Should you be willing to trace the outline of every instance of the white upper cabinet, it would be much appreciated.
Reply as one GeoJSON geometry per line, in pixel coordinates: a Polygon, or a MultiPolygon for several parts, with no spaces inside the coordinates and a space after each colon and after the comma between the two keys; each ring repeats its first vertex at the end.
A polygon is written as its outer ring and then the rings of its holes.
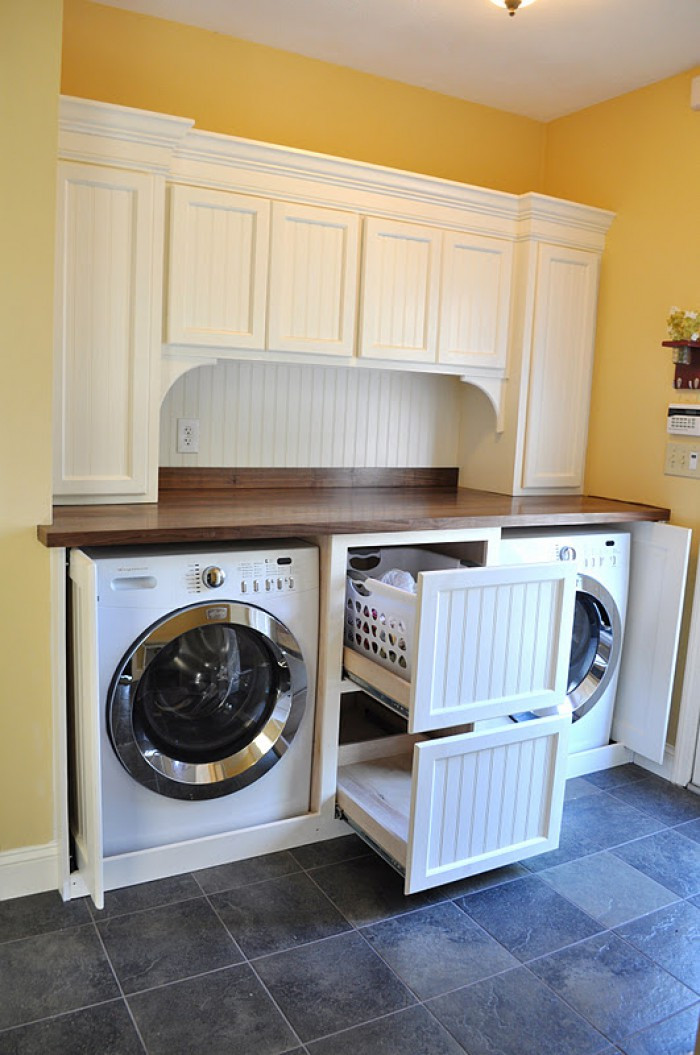
{"type": "Polygon", "coordinates": [[[55,328],[54,494],[62,499],[132,500],[156,495],[154,470],[158,438],[150,423],[157,419],[160,310],[160,255],[155,251],[163,232],[162,180],[148,173],[62,161],[58,166],[55,328]]]}
{"type": "Polygon", "coordinates": [[[186,186],[172,186],[170,190],[170,229],[169,236],[166,340],[170,343],[218,348],[229,347],[260,349],[265,348],[265,332],[270,203],[266,199],[186,186]]]}
{"type": "Polygon", "coordinates": [[[446,231],[443,236],[441,296],[438,353],[438,362],[503,370],[506,364],[513,251],[512,242],[502,239],[446,231]]]}
{"type": "Polygon", "coordinates": [[[364,238],[361,307],[361,327],[358,354],[366,358],[434,363],[437,357],[438,304],[440,272],[441,231],[430,227],[369,217],[364,220],[364,238]]]}
{"type": "Polygon", "coordinates": [[[354,352],[359,230],[359,219],[357,214],[283,202],[273,202],[267,347],[274,351],[309,352],[351,357],[354,352]]]}
{"type": "Polygon", "coordinates": [[[599,257],[595,253],[541,244],[538,255],[534,319],[522,480],[522,488],[581,489],[583,484],[594,349],[599,257]]]}

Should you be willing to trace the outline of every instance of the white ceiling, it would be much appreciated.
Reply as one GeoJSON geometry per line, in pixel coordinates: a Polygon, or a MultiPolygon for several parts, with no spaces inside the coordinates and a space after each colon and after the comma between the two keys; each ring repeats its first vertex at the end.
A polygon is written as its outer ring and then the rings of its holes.
{"type": "Polygon", "coordinates": [[[700,0],[539,0],[513,17],[487,0],[100,0],[114,6],[196,26],[349,67],[545,121],[629,91],[700,64],[700,0]]]}

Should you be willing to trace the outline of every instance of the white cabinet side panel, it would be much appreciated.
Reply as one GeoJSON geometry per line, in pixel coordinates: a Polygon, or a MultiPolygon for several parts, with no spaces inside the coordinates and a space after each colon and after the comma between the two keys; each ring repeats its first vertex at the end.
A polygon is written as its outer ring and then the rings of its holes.
{"type": "Polygon", "coordinates": [[[459,424],[460,382],[455,378],[395,371],[355,370],[341,367],[228,362],[192,370],[178,380],[169,391],[161,408],[160,463],[167,466],[310,467],[439,467],[456,465],[459,424]],[[174,450],[178,417],[200,420],[200,445],[198,454],[180,455],[174,450]]]}
{"type": "Polygon", "coordinates": [[[60,163],[57,212],[56,356],[54,471],[55,495],[141,494],[147,490],[148,460],[148,430],[151,384],[151,362],[155,351],[152,336],[152,268],[153,254],[154,176],[68,163],[60,163]]]}
{"type": "Polygon", "coordinates": [[[273,205],[267,347],[273,351],[312,352],[350,356],[354,353],[359,231],[359,219],[355,214],[308,206],[296,206],[276,201],[273,205]]]}
{"type": "Polygon", "coordinates": [[[497,730],[426,741],[416,745],[407,864],[407,893],[485,871],[557,847],[563,802],[569,718],[556,716],[515,725],[504,725],[497,730]]]}
{"type": "Polygon", "coordinates": [[[526,488],[582,487],[593,360],[598,273],[598,258],[594,253],[540,245],[539,256],[522,484],[526,488]]]}
{"type": "Polygon", "coordinates": [[[498,368],[504,368],[506,359],[513,250],[511,242],[501,239],[445,233],[443,237],[442,280],[438,356],[439,362],[498,368]]]}
{"type": "Polygon", "coordinates": [[[611,737],[637,753],[658,763],[663,763],[684,595],[691,533],[688,529],[655,523],[639,523],[632,526],[629,594],[624,638],[611,737]]]}
{"type": "Polygon", "coordinates": [[[366,218],[364,234],[364,261],[362,287],[361,330],[358,354],[370,358],[428,362],[436,360],[441,231],[417,225],[366,218]]]}
{"type": "Polygon", "coordinates": [[[416,660],[412,684],[410,730],[414,732],[559,704],[565,697],[574,597],[574,572],[559,565],[530,565],[516,568],[426,572],[420,576],[417,603],[420,617],[416,633],[416,660]]]}
{"type": "Polygon", "coordinates": [[[265,200],[221,191],[211,191],[179,186],[170,187],[170,226],[167,301],[167,342],[214,347],[264,348],[270,203],[265,200]]]}

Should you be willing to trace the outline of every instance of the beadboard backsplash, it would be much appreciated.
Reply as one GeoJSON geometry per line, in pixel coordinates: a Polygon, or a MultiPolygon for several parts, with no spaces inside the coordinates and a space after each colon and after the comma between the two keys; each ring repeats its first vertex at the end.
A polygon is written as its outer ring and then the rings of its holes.
{"type": "Polygon", "coordinates": [[[425,374],[303,365],[288,365],[231,361],[197,368],[184,375],[171,388],[162,404],[160,424],[160,462],[161,466],[242,467],[440,467],[458,464],[460,381],[453,377],[425,374]],[[201,427],[198,454],[176,454],[177,418],[198,419],[201,427]]]}

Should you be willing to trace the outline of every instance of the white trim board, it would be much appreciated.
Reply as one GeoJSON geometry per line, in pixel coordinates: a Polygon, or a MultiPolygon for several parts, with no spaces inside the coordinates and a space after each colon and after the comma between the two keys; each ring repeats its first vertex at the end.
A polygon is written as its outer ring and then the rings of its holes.
{"type": "Polygon", "coordinates": [[[55,841],[44,845],[26,847],[6,851],[0,854],[0,901],[56,889],[59,881],[59,847],[55,841]]]}

